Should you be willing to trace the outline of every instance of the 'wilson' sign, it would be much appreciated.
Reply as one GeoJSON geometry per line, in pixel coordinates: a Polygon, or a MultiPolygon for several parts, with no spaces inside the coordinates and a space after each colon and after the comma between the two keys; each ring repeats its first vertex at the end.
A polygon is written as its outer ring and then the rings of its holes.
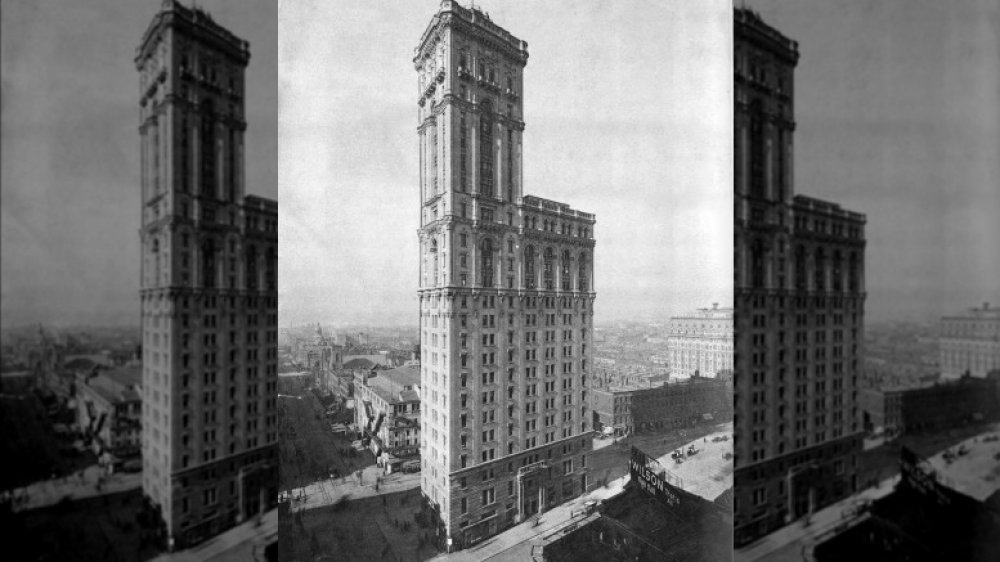
{"type": "Polygon", "coordinates": [[[630,475],[632,482],[636,483],[643,491],[669,506],[676,506],[680,504],[680,498],[671,485],[667,483],[663,476],[649,466],[658,466],[657,462],[640,450],[633,446],[631,450],[630,469],[630,475]]]}

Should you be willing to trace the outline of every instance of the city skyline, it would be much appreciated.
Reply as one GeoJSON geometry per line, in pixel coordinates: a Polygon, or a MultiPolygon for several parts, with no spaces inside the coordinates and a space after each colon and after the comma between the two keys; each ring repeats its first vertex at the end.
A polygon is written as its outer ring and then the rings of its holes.
{"type": "Polygon", "coordinates": [[[866,286],[866,320],[870,323],[905,320],[934,321],[989,301],[1000,302],[1000,261],[990,240],[1000,239],[1000,227],[995,219],[1000,203],[1000,105],[996,104],[1000,72],[997,26],[1000,10],[988,2],[941,3],[926,1],[864,1],[850,4],[813,1],[793,3],[757,0],[745,4],[784,34],[798,41],[801,57],[795,78],[796,116],[794,182],[800,192],[837,202],[867,215],[866,286]]]}
{"type": "MultiPolygon", "coordinates": [[[[0,316],[4,327],[38,323],[58,325],[139,325],[139,264],[140,152],[137,140],[135,47],[158,6],[156,2],[122,4],[107,0],[82,4],[39,2],[6,3],[2,23],[3,98],[2,113],[2,209],[0,219],[3,265],[0,271],[0,316]]],[[[247,76],[247,191],[265,197],[277,197],[277,47],[276,6],[266,1],[205,0],[199,6],[249,41],[252,64],[247,76]]]]}
{"type": "MultiPolygon", "coordinates": [[[[497,3],[477,4],[501,27],[519,30],[532,56],[525,75],[524,190],[598,214],[595,289],[604,296],[598,301],[595,322],[651,315],[664,318],[715,302],[731,302],[731,109],[729,7],[724,1],[685,7],[648,3],[636,6],[497,3]],[[607,29],[626,29],[630,32],[605,35],[607,29]],[[601,35],[604,41],[580,40],[601,35]]],[[[439,2],[426,1],[387,11],[371,4],[331,6],[302,3],[282,5],[279,27],[296,29],[281,36],[280,175],[281,190],[279,307],[281,327],[305,322],[410,323],[416,320],[417,247],[413,235],[420,221],[412,203],[419,201],[417,152],[413,148],[413,37],[419,37],[439,2]]]]}

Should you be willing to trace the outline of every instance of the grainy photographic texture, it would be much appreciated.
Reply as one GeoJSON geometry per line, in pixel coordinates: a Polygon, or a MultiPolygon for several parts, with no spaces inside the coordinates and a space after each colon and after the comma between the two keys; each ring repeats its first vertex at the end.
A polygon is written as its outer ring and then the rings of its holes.
{"type": "Polygon", "coordinates": [[[741,3],[734,12],[735,152],[735,513],[737,560],[996,560],[1000,553],[1000,316],[995,304],[1000,287],[998,155],[1000,136],[998,113],[998,6],[988,2],[754,2],[741,3]]]}
{"type": "Polygon", "coordinates": [[[282,471],[295,477],[282,482],[281,558],[289,560],[336,555],[354,559],[558,560],[643,559],[728,560],[731,556],[732,229],[731,8],[726,2],[489,2],[469,4],[447,0],[405,4],[288,2],[280,10],[281,371],[282,471]],[[338,455],[313,454],[318,447],[336,447],[338,455]]]}
{"type": "Polygon", "coordinates": [[[265,2],[208,2],[193,6],[169,0],[161,2],[9,2],[3,6],[2,348],[3,518],[6,558],[14,560],[275,559],[277,517],[277,323],[276,8],[265,2]]]}

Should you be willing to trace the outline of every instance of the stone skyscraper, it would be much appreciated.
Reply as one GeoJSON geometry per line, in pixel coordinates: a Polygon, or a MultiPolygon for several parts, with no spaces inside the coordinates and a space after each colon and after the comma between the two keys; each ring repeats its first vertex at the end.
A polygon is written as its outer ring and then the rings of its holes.
{"type": "Polygon", "coordinates": [[[857,401],[863,344],[865,217],[837,205],[793,193],[792,140],[795,128],[793,74],[799,56],[797,43],[783,36],[748,9],[735,9],[735,216],[734,269],[735,280],[734,441],[735,465],[734,540],[738,546],[857,490],[856,468],[862,437],[857,401]]]}
{"type": "Polygon", "coordinates": [[[274,505],[277,492],[276,348],[277,312],[277,202],[244,194],[244,71],[249,59],[248,43],[216,24],[207,13],[166,0],[144,35],[135,59],[140,75],[142,202],[142,270],[141,293],[143,346],[143,492],[160,510],[169,536],[176,548],[194,544],[274,505]]]}
{"type": "Polygon", "coordinates": [[[527,44],[493,22],[484,12],[445,0],[422,36],[413,61],[418,74],[418,129],[420,153],[420,232],[421,420],[422,493],[440,516],[440,533],[457,547],[468,545],[582,493],[587,485],[587,456],[592,441],[586,395],[592,358],[594,216],[545,199],[522,194],[523,70],[528,58],[527,44]]]}

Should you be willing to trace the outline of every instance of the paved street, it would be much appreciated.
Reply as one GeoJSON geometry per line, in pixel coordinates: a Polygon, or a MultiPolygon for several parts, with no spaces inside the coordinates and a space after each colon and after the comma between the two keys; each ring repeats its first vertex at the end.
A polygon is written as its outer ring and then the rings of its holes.
{"type": "Polygon", "coordinates": [[[265,513],[258,524],[255,519],[251,519],[237,526],[190,549],[163,554],[155,558],[150,562],[255,562],[264,560],[263,549],[266,544],[277,541],[278,523],[278,510],[275,509],[265,513]]]}
{"type": "Polygon", "coordinates": [[[881,498],[891,493],[899,479],[898,475],[885,479],[876,486],[865,489],[851,497],[826,507],[814,513],[808,526],[803,519],[790,524],[736,551],[734,560],[740,562],[763,561],[789,561],[802,562],[802,552],[818,538],[836,529],[838,525],[847,524],[858,505],[881,498]]]}
{"type": "MultiPolygon", "coordinates": [[[[455,553],[441,555],[431,560],[454,562],[475,562],[489,560],[493,562],[520,562],[532,559],[532,548],[549,538],[569,530],[572,526],[585,518],[584,507],[586,502],[604,500],[621,493],[629,479],[625,464],[625,474],[608,482],[607,487],[598,486],[586,494],[558,506],[542,514],[538,523],[531,519],[475,546],[455,553]]],[[[731,432],[731,424],[722,424],[721,426],[704,428],[696,439],[691,439],[689,430],[687,440],[672,446],[674,448],[694,444],[700,447],[703,443],[701,434],[720,429],[720,434],[725,434],[726,425],[731,432]]],[[[641,443],[651,449],[657,442],[662,447],[664,436],[644,436],[641,443]]],[[[696,488],[700,485],[696,476],[690,475],[685,481],[685,487],[696,488]]],[[[673,438],[667,438],[667,444],[673,443],[673,438]]],[[[609,445],[603,445],[598,449],[606,449],[609,445]]],[[[620,444],[611,446],[619,449],[620,444]]],[[[626,444],[626,458],[628,449],[626,444]]]]}
{"type": "Polygon", "coordinates": [[[105,470],[95,464],[67,477],[36,482],[24,487],[13,490],[12,497],[24,499],[14,501],[14,512],[35,509],[55,504],[66,498],[74,500],[90,497],[117,493],[141,487],[141,473],[123,473],[107,475],[105,470]]]}
{"type": "MultiPolygon", "coordinates": [[[[883,497],[891,493],[899,479],[897,454],[892,475],[881,480],[877,486],[867,488],[851,497],[816,512],[808,526],[801,521],[795,522],[738,550],[735,561],[802,562],[804,551],[813,547],[816,543],[826,539],[838,526],[849,522],[851,512],[858,504],[883,497]]],[[[964,441],[972,453],[955,461],[955,467],[950,467],[942,458],[943,451],[928,457],[929,464],[943,474],[944,483],[975,497],[984,497],[999,488],[997,482],[986,481],[983,475],[988,475],[995,467],[993,456],[1000,446],[997,442],[984,442],[979,436],[972,436],[964,441]],[[949,477],[948,469],[975,475],[967,481],[957,481],[957,477],[949,477]]],[[[941,435],[930,435],[911,438],[911,442],[921,443],[924,449],[944,443],[955,443],[954,433],[947,432],[941,435]]],[[[1000,431],[1000,424],[987,424],[976,429],[981,436],[1000,431]]]]}
{"type": "Polygon", "coordinates": [[[364,469],[361,483],[353,474],[344,477],[319,481],[295,490],[293,495],[297,495],[299,490],[305,490],[305,500],[292,500],[291,507],[292,512],[317,508],[333,504],[345,496],[354,499],[404,491],[420,486],[420,473],[396,473],[385,475],[382,468],[372,465],[364,469]],[[379,480],[378,491],[374,490],[377,477],[379,480]]]}
{"type": "MultiPolygon", "coordinates": [[[[628,463],[631,447],[634,445],[652,457],[657,458],[668,454],[676,448],[687,447],[687,444],[696,442],[700,449],[704,437],[717,432],[731,431],[731,423],[676,430],[663,433],[631,435],[624,439],[594,439],[594,452],[588,457],[588,465],[591,469],[589,478],[593,482],[598,482],[604,479],[609,482],[625,475],[628,471],[628,463]]],[[[673,471],[673,461],[663,464],[667,470],[673,471]]],[[[727,444],[731,449],[731,441],[727,444]]]]}

